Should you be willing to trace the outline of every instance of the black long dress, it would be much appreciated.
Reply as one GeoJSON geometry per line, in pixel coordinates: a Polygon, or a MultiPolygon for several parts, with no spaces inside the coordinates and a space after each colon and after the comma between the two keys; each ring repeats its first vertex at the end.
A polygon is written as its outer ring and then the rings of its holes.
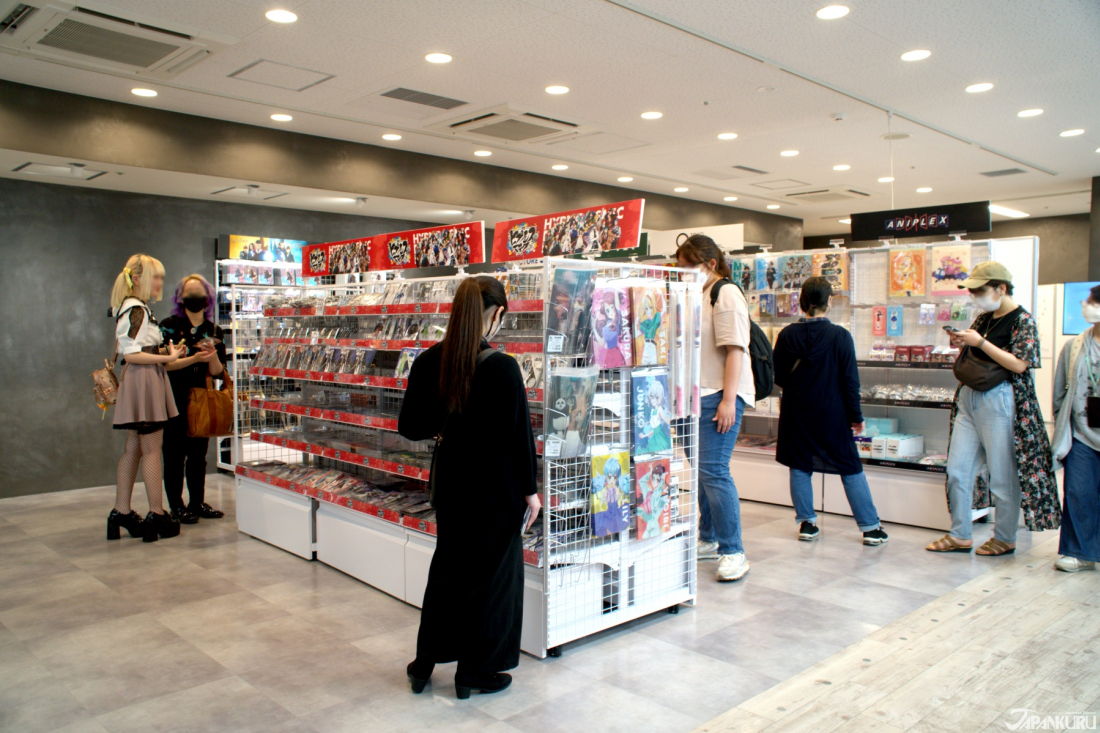
{"type": "MultiPolygon", "coordinates": [[[[466,409],[450,418],[436,465],[437,545],[430,568],[417,644],[417,660],[438,663],[458,661],[461,670],[472,675],[506,671],[518,665],[522,619],[523,581],[521,531],[527,496],[536,493],[536,454],[524,384],[516,359],[499,352],[488,357],[477,367],[466,409]]],[[[440,434],[447,412],[439,393],[441,345],[435,345],[416,358],[411,370],[399,419],[399,433],[412,440],[423,440],[440,434]]]]}

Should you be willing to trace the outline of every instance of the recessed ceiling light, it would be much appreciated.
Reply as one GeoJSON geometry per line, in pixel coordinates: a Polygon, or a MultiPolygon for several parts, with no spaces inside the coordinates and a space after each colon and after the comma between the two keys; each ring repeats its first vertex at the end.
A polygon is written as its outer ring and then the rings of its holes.
{"type": "Polygon", "coordinates": [[[817,10],[816,15],[819,19],[828,20],[838,19],[847,15],[850,11],[848,7],[841,5],[830,5],[817,10]]]}
{"type": "Polygon", "coordinates": [[[966,87],[965,91],[969,93],[978,93],[987,91],[993,88],[993,84],[989,83],[977,83],[966,87]]]}
{"type": "Polygon", "coordinates": [[[772,209],[772,210],[781,208],[780,207],[780,205],[776,204],[771,204],[766,206],[767,209],[772,209]]]}
{"type": "Polygon", "coordinates": [[[557,164],[552,166],[552,169],[560,171],[568,169],[568,165],[561,164],[557,164]]]}
{"type": "Polygon", "coordinates": [[[661,118],[663,116],[662,112],[652,111],[641,113],[641,118],[648,120],[653,120],[661,118]]]}
{"type": "Polygon", "coordinates": [[[268,11],[265,15],[268,20],[279,23],[292,23],[298,20],[298,16],[292,12],[285,10],[277,9],[268,11]]]}
{"type": "Polygon", "coordinates": [[[402,139],[402,135],[391,133],[389,133],[382,136],[383,139],[389,141],[397,141],[402,139]]]}
{"type": "Polygon", "coordinates": [[[1060,137],[1072,137],[1081,135],[1086,131],[1082,129],[1070,129],[1072,130],[1067,130],[1060,133],[1060,137]]]}
{"type": "Polygon", "coordinates": [[[771,86],[761,86],[756,89],[757,92],[765,93],[775,91],[777,87],[771,86]]]}
{"type": "Polygon", "coordinates": [[[1044,110],[1039,108],[1029,109],[1021,111],[1016,115],[1019,117],[1030,117],[1037,116],[1043,114],[1044,110]]]}
{"type": "Polygon", "coordinates": [[[723,198],[723,200],[728,202],[737,201],[739,197],[733,196],[728,196],[723,198]]]}
{"type": "Polygon", "coordinates": [[[931,52],[927,50],[913,50],[902,54],[900,58],[905,61],[914,61],[923,60],[931,56],[931,52]]]}
{"type": "Polygon", "coordinates": [[[461,215],[465,212],[458,210],[443,210],[439,212],[442,215],[461,215]]]}
{"type": "Polygon", "coordinates": [[[487,157],[492,155],[492,152],[487,150],[478,150],[474,152],[474,156],[483,157],[487,157]]]}
{"type": "Polygon", "coordinates": [[[444,53],[430,53],[425,56],[425,60],[434,64],[444,64],[452,62],[452,56],[444,53]]]}
{"type": "Polygon", "coordinates": [[[997,214],[1011,218],[1025,218],[1031,216],[1027,213],[994,204],[990,204],[988,208],[991,213],[997,214]]]}
{"type": "Polygon", "coordinates": [[[892,177],[886,176],[888,177],[881,177],[877,179],[877,182],[882,183],[890,183],[896,180],[892,177]]]}
{"type": "Polygon", "coordinates": [[[1100,148],[1097,148],[1095,152],[1098,153],[1100,153],[1100,148]]]}
{"type": "Polygon", "coordinates": [[[912,134],[905,132],[891,132],[880,135],[880,139],[889,141],[898,140],[902,140],[910,138],[912,134]]]}
{"type": "Polygon", "coordinates": [[[780,153],[781,156],[786,157],[793,157],[798,155],[800,151],[794,150],[785,150],[780,153]]]}
{"type": "Polygon", "coordinates": [[[632,177],[626,176],[625,176],[617,178],[618,182],[626,183],[631,182],[634,180],[632,177]]]}
{"type": "Polygon", "coordinates": [[[719,140],[730,140],[735,139],[738,137],[737,133],[726,132],[728,133],[722,133],[717,136],[719,140]]]}
{"type": "Polygon", "coordinates": [[[132,94],[143,97],[155,97],[159,94],[154,90],[145,88],[132,88],[132,94]]]}
{"type": "Polygon", "coordinates": [[[845,171],[850,170],[851,166],[846,164],[842,164],[833,166],[833,171],[845,171]]]}
{"type": "Polygon", "coordinates": [[[674,187],[674,192],[681,193],[688,192],[690,188],[684,187],[676,187],[675,189],[674,187]]]}
{"type": "Polygon", "coordinates": [[[343,203],[353,203],[357,200],[355,198],[347,197],[335,197],[332,201],[343,203]]]}
{"type": "Polygon", "coordinates": [[[847,224],[851,224],[852,219],[848,218],[837,220],[840,222],[838,223],[847,224]]]}
{"type": "Polygon", "coordinates": [[[293,117],[288,114],[277,113],[270,116],[272,120],[280,122],[287,122],[292,121],[293,117]]]}
{"type": "Polygon", "coordinates": [[[552,85],[545,88],[546,93],[554,95],[560,95],[565,94],[569,92],[569,88],[565,86],[557,85],[552,85]]]}
{"type": "Polygon", "coordinates": [[[925,193],[932,192],[933,189],[929,187],[922,187],[916,189],[917,194],[918,193],[925,193]]]}

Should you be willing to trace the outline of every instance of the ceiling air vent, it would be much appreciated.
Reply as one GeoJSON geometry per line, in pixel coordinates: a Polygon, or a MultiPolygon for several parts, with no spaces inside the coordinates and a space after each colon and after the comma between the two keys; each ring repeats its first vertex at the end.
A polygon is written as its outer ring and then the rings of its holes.
{"type": "Polygon", "coordinates": [[[814,203],[825,203],[847,201],[869,197],[870,194],[857,190],[840,187],[841,188],[829,188],[786,194],[785,198],[814,203]]]}
{"type": "Polygon", "coordinates": [[[532,143],[548,142],[582,133],[597,132],[578,123],[555,118],[506,104],[484,109],[428,126],[428,129],[483,142],[490,139],[496,141],[532,143]]]}
{"type": "Polygon", "coordinates": [[[1026,173],[1025,170],[1018,168],[1011,168],[1009,169],[998,170],[994,171],[982,172],[979,174],[986,177],[998,177],[1022,174],[1026,173]]]}
{"type": "Polygon", "coordinates": [[[733,168],[753,174],[762,175],[768,175],[768,172],[742,165],[734,165],[733,168]]]}
{"type": "Polygon", "coordinates": [[[379,96],[432,107],[445,110],[453,109],[467,104],[467,102],[429,93],[403,88],[398,88],[383,93],[379,96]]]}
{"type": "Polygon", "coordinates": [[[149,67],[179,50],[180,44],[162,42],[141,38],[69,19],[65,19],[37,43],[41,45],[72,53],[139,67],[149,67]]]}
{"type": "Polygon", "coordinates": [[[8,32],[13,33],[17,30],[22,23],[28,20],[38,10],[35,7],[20,3],[15,6],[0,22],[0,33],[8,32]]]}

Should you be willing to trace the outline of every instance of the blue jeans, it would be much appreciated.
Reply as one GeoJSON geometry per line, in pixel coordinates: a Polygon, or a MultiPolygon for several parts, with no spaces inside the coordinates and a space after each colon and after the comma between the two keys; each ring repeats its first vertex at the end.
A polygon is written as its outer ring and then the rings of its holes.
{"type": "Polygon", "coordinates": [[[1011,383],[1007,381],[985,392],[976,391],[964,385],[959,389],[958,410],[951,437],[946,468],[948,506],[952,520],[951,537],[968,541],[972,536],[973,486],[983,464],[989,467],[989,487],[995,507],[994,538],[1011,545],[1015,543],[1020,514],[1021,490],[1014,447],[1015,411],[1013,391],[1011,383]]]}
{"type": "MultiPolygon", "coordinates": [[[[865,474],[861,473],[841,477],[844,489],[855,520],[860,530],[866,532],[880,528],[880,523],[865,474]]],[[[816,524],[817,518],[812,499],[812,473],[793,468],[789,468],[789,475],[791,497],[796,513],[796,522],[806,521],[816,524]]]]}
{"type": "Polygon", "coordinates": [[[1063,515],[1059,546],[1059,554],[1085,561],[1100,562],[1100,453],[1074,439],[1070,451],[1064,461],[1064,494],[1063,515]]]}
{"type": "Polygon", "coordinates": [[[705,542],[718,541],[718,554],[727,555],[743,552],[739,500],[735,484],[730,473],[730,463],[745,407],[744,399],[737,397],[736,402],[736,419],[731,429],[724,434],[719,433],[714,419],[723,397],[723,391],[701,398],[701,414],[699,420],[699,512],[699,538],[705,542]]]}

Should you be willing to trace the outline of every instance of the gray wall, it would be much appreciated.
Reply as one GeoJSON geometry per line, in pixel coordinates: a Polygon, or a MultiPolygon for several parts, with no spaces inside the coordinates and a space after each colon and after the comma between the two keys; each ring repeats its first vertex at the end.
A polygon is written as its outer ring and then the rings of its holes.
{"type": "MultiPolygon", "coordinates": [[[[1039,272],[1039,284],[1048,284],[1079,281],[1087,279],[1100,279],[1100,272],[1094,273],[1097,277],[1087,277],[1087,270],[1100,267],[1100,245],[1090,263],[1090,214],[1077,214],[1064,216],[1022,219],[994,222],[990,234],[969,234],[968,239],[979,239],[987,236],[993,238],[1007,238],[1025,236],[1038,236],[1040,243],[1039,272]]],[[[837,235],[805,237],[804,248],[810,249],[827,247],[830,239],[843,238],[847,247],[860,247],[877,246],[879,242],[851,242],[850,235],[837,235]]],[[[913,241],[939,242],[948,240],[947,236],[935,236],[913,241]]],[[[1100,213],[1095,219],[1100,220],[1100,213]]]]}
{"type": "MultiPolygon", "coordinates": [[[[166,291],[184,275],[197,271],[212,278],[215,238],[221,232],[321,241],[332,241],[422,226],[416,222],[105,191],[0,178],[0,312],[4,313],[0,341],[0,372],[3,383],[3,418],[0,422],[0,498],[114,483],[123,434],[111,428],[111,412],[103,421],[92,397],[90,373],[112,355],[113,327],[107,315],[110,286],[130,255],[140,251],[161,259],[166,269],[166,291]]],[[[169,304],[166,299],[152,306],[159,319],[168,315],[169,304]]]]}

